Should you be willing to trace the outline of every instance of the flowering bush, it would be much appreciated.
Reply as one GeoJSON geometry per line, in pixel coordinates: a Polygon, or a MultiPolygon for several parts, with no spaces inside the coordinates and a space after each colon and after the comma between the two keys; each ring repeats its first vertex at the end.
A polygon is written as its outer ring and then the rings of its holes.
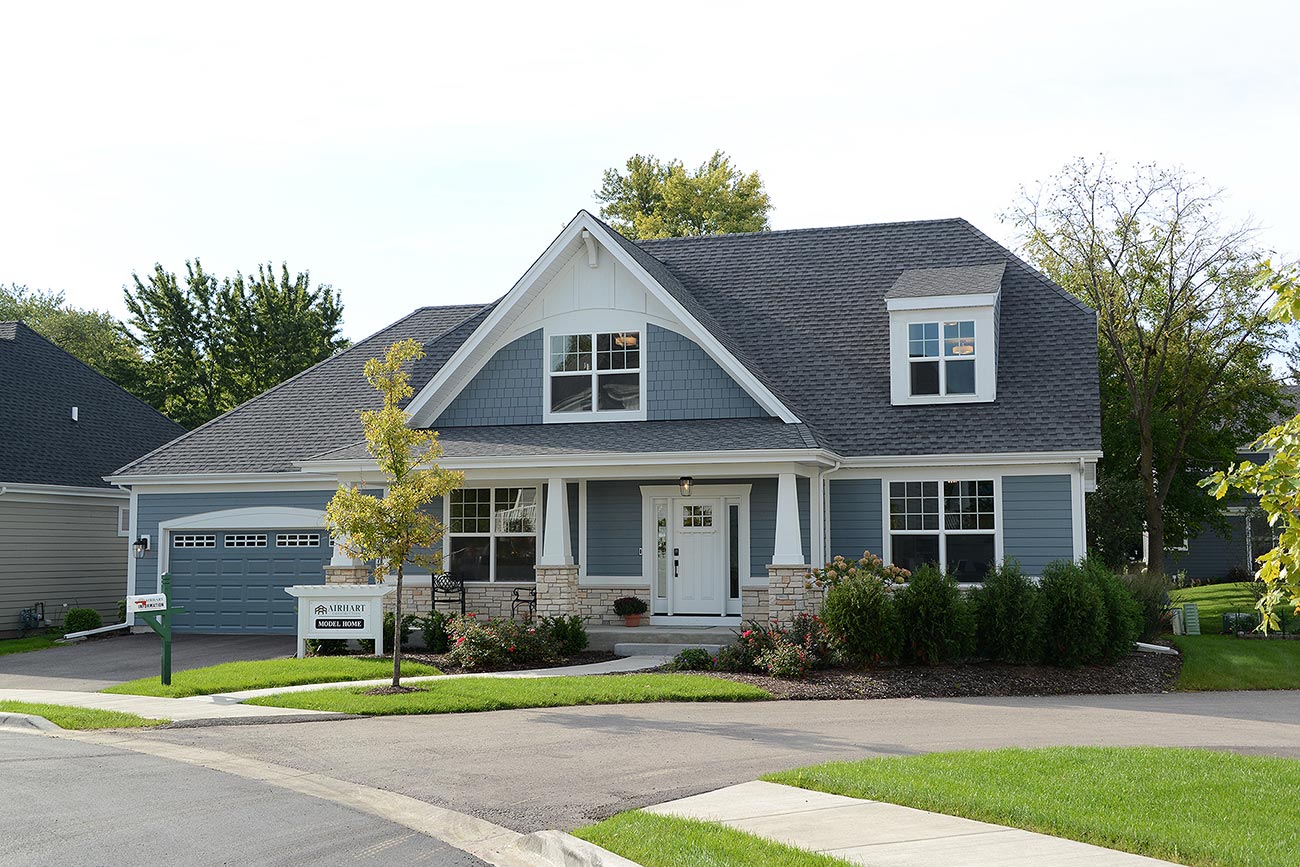
{"type": "Polygon", "coordinates": [[[863,556],[854,562],[838,554],[824,566],[809,573],[805,582],[806,588],[828,590],[851,578],[867,578],[876,580],[887,587],[907,581],[911,574],[908,570],[889,564],[885,564],[883,560],[869,551],[864,551],[863,556]]]}
{"type": "Polygon", "coordinates": [[[450,663],[466,670],[489,670],[521,665],[537,664],[552,661],[556,656],[556,649],[550,640],[533,626],[502,618],[490,618],[485,621],[478,621],[473,614],[466,616],[453,616],[446,623],[449,646],[447,657],[450,663]]]}
{"type": "Polygon", "coordinates": [[[812,657],[804,647],[796,643],[786,634],[777,632],[768,648],[757,657],[757,664],[773,677],[786,678],[799,678],[805,676],[813,667],[812,657]]]}
{"type": "Polygon", "coordinates": [[[721,648],[716,658],[716,667],[722,670],[753,673],[765,673],[779,677],[800,677],[812,669],[838,664],[843,657],[839,642],[831,635],[819,617],[807,614],[798,614],[789,630],[749,620],[735,643],[721,648]]]}

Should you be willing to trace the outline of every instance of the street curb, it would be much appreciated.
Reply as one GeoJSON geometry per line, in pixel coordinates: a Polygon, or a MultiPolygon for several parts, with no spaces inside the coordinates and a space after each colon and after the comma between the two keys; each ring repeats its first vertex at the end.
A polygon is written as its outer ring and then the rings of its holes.
{"type": "Polygon", "coordinates": [[[591,843],[560,831],[549,830],[526,834],[516,845],[522,851],[538,856],[548,864],[558,867],[642,867],[639,864],[591,843]]]}
{"type": "Polygon", "coordinates": [[[200,718],[174,721],[154,729],[172,729],[262,725],[349,720],[369,718],[362,715],[339,713],[312,712],[308,714],[265,717],[254,716],[240,717],[200,718]]]}
{"type": "Polygon", "coordinates": [[[0,713],[0,730],[27,732],[41,732],[50,731],[63,732],[62,728],[44,717],[28,714],[5,711],[0,713]]]}

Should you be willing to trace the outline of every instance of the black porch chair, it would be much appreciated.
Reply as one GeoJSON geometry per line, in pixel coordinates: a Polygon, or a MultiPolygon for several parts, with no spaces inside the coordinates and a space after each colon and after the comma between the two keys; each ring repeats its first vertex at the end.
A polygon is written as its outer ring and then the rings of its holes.
{"type": "Polygon", "coordinates": [[[511,616],[513,620],[521,608],[527,608],[527,619],[531,621],[535,617],[536,607],[536,588],[515,588],[512,595],[511,616]]]}
{"type": "Polygon", "coordinates": [[[432,581],[432,609],[436,611],[439,598],[453,598],[459,601],[460,613],[463,617],[466,613],[466,592],[464,579],[449,572],[434,574],[432,581]]]}

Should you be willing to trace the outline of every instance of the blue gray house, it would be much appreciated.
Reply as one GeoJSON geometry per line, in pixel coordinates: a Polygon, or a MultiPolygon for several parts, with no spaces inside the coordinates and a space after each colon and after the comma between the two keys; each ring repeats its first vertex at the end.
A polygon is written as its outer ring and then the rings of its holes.
{"type": "MultiPolygon", "coordinates": [[[[1047,562],[1084,554],[1084,496],[1093,482],[1100,446],[1096,314],[962,219],[632,242],[586,212],[579,212],[511,289],[493,304],[422,308],[346,351],[121,469],[111,479],[131,490],[131,533],[151,539],[150,551],[129,565],[136,592],[154,591],[164,570],[172,574],[177,602],[190,610],[180,628],[205,632],[292,632],[296,620],[287,584],[362,579],[364,567],[331,549],[321,511],[338,485],[381,484],[365,449],[356,410],[377,405],[361,366],[395,340],[415,337],[428,353],[413,371],[412,424],[440,431],[446,466],[465,471],[465,486],[441,503],[444,567],[467,579],[472,610],[506,614],[514,588],[536,588],[539,613],[577,613],[613,623],[612,599],[632,593],[650,602],[652,624],[733,624],[750,617],[783,621],[816,604],[802,582],[810,564],[869,550],[903,567],[939,562],[965,582],[978,582],[994,562],[1015,558],[1033,575],[1047,562]]],[[[411,604],[427,609],[431,577],[407,577],[411,604]]]]}

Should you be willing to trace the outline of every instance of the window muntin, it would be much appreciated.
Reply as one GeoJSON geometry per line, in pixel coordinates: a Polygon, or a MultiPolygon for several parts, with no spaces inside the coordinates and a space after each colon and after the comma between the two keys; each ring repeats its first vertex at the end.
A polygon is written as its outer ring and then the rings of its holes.
{"type": "Polygon", "coordinates": [[[993,480],[964,480],[960,481],[894,481],[889,483],[889,525],[891,537],[891,560],[896,565],[912,571],[928,563],[945,565],[946,570],[961,582],[981,581],[996,559],[996,506],[993,480]]]}
{"type": "Polygon", "coordinates": [[[910,323],[908,329],[909,386],[911,396],[972,395],[976,394],[976,345],[974,320],[910,323]]]}
{"type": "Polygon", "coordinates": [[[276,536],[276,548],[293,547],[319,547],[321,543],[321,533],[278,533],[276,536]]]}
{"type": "Polygon", "coordinates": [[[534,581],[535,577],[539,496],[537,487],[500,487],[496,488],[463,488],[450,493],[448,507],[448,542],[450,550],[449,570],[467,581],[534,581]]]}
{"type": "Polygon", "coordinates": [[[266,547],[267,541],[267,535],[263,533],[261,534],[237,534],[227,533],[224,537],[224,547],[266,547]]]}
{"type": "Polygon", "coordinates": [[[711,528],[713,524],[713,510],[711,506],[703,505],[682,505],[682,527],[687,529],[694,528],[711,528]]]}
{"type": "Polygon", "coordinates": [[[639,331],[551,335],[549,348],[550,408],[552,413],[636,411],[641,408],[641,348],[639,331]]]}
{"type": "Polygon", "coordinates": [[[174,548],[212,548],[216,547],[216,538],[215,534],[174,534],[172,537],[172,543],[174,548]]]}

